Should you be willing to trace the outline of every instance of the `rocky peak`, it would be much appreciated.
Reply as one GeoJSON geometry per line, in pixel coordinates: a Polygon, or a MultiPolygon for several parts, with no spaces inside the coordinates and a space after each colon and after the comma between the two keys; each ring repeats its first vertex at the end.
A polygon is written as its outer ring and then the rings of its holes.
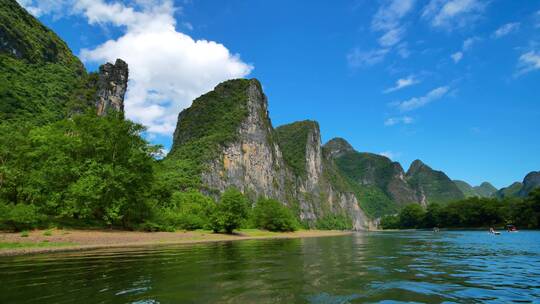
{"type": "Polygon", "coordinates": [[[128,75],[128,67],[127,63],[120,59],[117,59],[115,64],[109,63],[100,66],[99,71],[96,106],[98,115],[103,116],[107,114],[111,110],[123,113],[124,111],[124,97],[127,89],[128,75]]]}
{"type": "Polygon", "coordinates": [[[411,176],[417,173],[423,169],[427,169],[431,170],[431,168],[418,159],[416,159],[416,160],[412,162],[406,174],[407,176],[411,176]]]}
{"type": "Polygon", "coordinates": [[[334,157],[338,157],[344,154],[345,153],[354,151],[354,149],[345,139],[337,137],[338,138],[334,138],[329,141],[324,145],[324,149],[327,156],[332,158],[334,157]]]}

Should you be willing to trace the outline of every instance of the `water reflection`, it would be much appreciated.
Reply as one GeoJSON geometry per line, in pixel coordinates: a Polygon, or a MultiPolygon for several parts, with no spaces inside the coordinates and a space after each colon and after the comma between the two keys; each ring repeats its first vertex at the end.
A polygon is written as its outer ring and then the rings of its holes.
{"type": "Polygon", "coordinates": [[[303,239],[229,242],[180,246],[149,247],[126,250],[98,250],[90,252],[4,258],[0,258],[0,303],[266,303],[388,303],[411,302],[431,303],[454,302],[535,302],[540,296],[540,233],[528,231],[494,237],[484,232],[455,231],[438,233],[424,232],[361,233],[349,236],[303,239]]]}

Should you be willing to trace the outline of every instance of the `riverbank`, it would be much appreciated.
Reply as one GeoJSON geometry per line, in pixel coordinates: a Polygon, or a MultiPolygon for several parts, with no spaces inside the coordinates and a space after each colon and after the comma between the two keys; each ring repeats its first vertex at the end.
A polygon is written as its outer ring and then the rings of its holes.
{"type": "Polygon", "coordinates": [[[106,248],[116,248],[173,244],[186,244],[257,239],[304,238],[345,235],[352,232],[342,231],[302,230],[294,232],[272,232],[254,229],[241,230],[232,235],[202,231],[154,232],[123,231],[113,230],[74,230],[54,229],[52,230],[36,230],[25,233],[16,233],[0,232],[0,256],[7,256],[46,253],[65,251],[77,251],[106,248]]]}

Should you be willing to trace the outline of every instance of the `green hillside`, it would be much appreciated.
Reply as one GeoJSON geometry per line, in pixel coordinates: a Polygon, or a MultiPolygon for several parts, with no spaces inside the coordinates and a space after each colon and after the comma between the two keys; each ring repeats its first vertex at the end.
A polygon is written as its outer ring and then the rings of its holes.
{"type": "Polygon", "coordinates": [[[410,185],[417,191],[417,194],[420,198],[423,194],[429,203],[445,203],[465,198],[465,196],[456,185],[456,184],[449,179],[447,175],[440,171],[433,170],[419,160],[415,160],[407,172],[407,179],[410,185]]]}
{"type": "Polygon", "coordinates": [[[488,182],[483,182],[481,185],[473,187],[475,192],[481,197],[492,197],[498,189],[488,182]]]}
{"type": "Polygon", "coordinates": [[[88,96],[93,96],[93,92],[90,84],[96,77],[88,77],[82,64],[78,58],[74,56],[65,43],[53,32],[42,24],[14,1],[6,0],[0,0],[0,98],[2,102],[0,106],[0,122],[22,119],[40,124],[56,121],[66,116],[71,108],[80,108],[88,103],[88,96]]]}
{"type": "Polygon", "coordinates": [[[476,192],[471,185],[464,181],[459,180],[455,180],[453,181],[459,189],[467,198],[477,196],[477,194],[476,192]]]}
{"type": "Polygon", "coordinates": [[[314,121],[306,120],[280,126],[275,129],[275,134],[286,162],[292,169],[295,174],[300,177],[304,177],[306,173],[306,148],[309,132],[314,129],[318,129],[318,123],[314,121]]]}

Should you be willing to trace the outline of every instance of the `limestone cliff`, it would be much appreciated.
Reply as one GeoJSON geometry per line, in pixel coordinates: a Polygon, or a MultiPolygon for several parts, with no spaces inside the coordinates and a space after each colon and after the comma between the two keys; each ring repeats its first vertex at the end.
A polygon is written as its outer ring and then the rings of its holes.
{"type": "Polygon", "coordinates": [[[200,173],[201,189],[208,193],[219,193],[232,186],[238,188],[253,200],[261,196],[278,199],[296,212],[300,219],[311,225],[318,219],[328,215],[337,214],[344,215],[351,219],[351,223],[354,229],[361,230],[368,228],[368,220],[359,206],[354,194],[338,190],[325,178],[320,133],[318,123],[306,121],[274,129],[269,118],[267,99],[262,90],[260,83],[255,79],[247,80],[239,79],[225,82],[219,85],[212,91],[195,100],[192,106],[180,113],[172,149],[167,161],[189,161],[196,164],[193,170],[200,173]]]}
{"type": "Polygon", "coordinates": [[[100,66],[98,76],[96,100],[96,104],[97,114],[101,116],[106,115],[110,111],[124,112],[124,97],[127,89],[128,75],[128,67],[127,63],[120,59],[117,59],[115,64],[109,63],[100,66]]]}

